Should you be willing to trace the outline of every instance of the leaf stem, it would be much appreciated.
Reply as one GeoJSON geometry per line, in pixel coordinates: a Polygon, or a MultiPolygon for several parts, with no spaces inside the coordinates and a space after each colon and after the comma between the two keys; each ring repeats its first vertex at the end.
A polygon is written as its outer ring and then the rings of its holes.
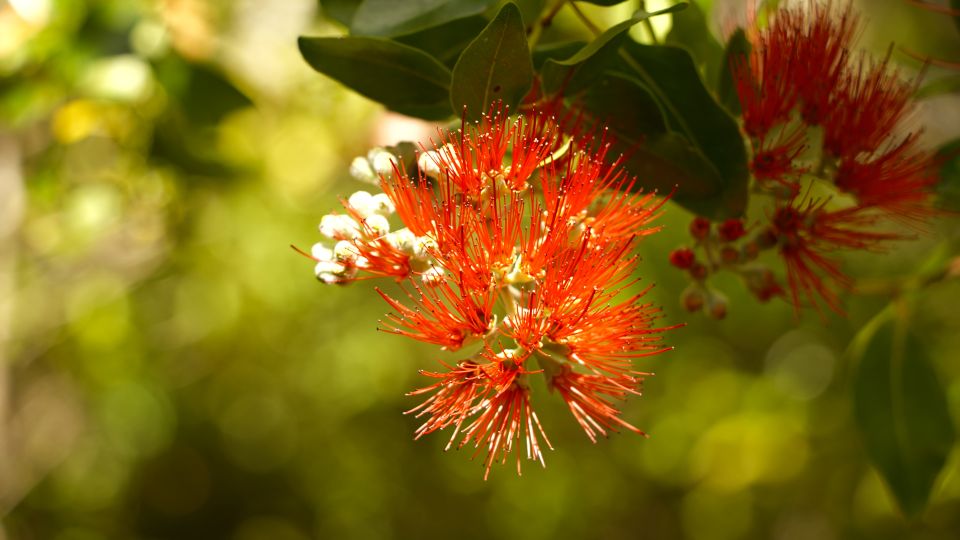
{"type": "MultiPolygon", "coordinates": [[[[643,22],[645,28],[649,34],[651,41],[654,45],[658,45],[659,43],[651,21],[650,17],[646,17],[643,22]]],[[[646,4],[645,0],[639,0],[639,11],[647,12],[646,8],[646,4]]]]}
{"type": "Polygon", "coordinates": [[[602,35],[602,30],[586,16],[586,15],[573,0],[569,0],[568,4],[584,25],[596,36],[602,35]]]}

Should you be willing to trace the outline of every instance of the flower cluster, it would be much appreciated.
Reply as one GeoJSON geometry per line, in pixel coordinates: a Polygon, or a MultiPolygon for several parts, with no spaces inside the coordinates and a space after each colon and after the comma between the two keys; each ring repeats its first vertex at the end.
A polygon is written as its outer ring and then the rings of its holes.
{"type": "Polygon", "coordinates": [[[591,440],[621,428],[641,433],[621,418],[616,402],[639,392],[644,374],[632,368],[632,359],[661,352],[659,310],[643,299],[648,288],[635,292],[637,257],[631,253],[638,239],[657,230],[649,226],[664,202],[637,190],[633,179],[606,161],[606,143],[562,135],[549,115],[533,113],[514,120],[500,110],[456,132],[441,132],[439,140],[419,155],[417,171],[410,174],[394,161],[389,171],[376,167],[376,155],[354,163],[361,179],[376,171],[383,193],[358,192],[342,202],[346,212],[324,216],[319,229],[330,241],[313,248],[317,277],[325,283],[343,283],[367,277],[388,276],[399,282],[399,297],[377,287],[377,291],[393,310],[382,323],[381,329],[464,354],[465,358],[439,372],[423,372],[436,382],[411,394],[427,396],[412,412],[424,419],[416,437],[452,427],[450,446],[473,446],[484,458],[486,475],[495,461],[504,462],[515,449],[519,473],[522,447],[527,458],[543,462],[541,447],[549,444],[530,401],[531,377],[542,374],[549,389],[557,391],[591,440]],[[403,228],[391,230],[391,220],[402,222],[403,228]]]}
{"type": "MultiPolygon", "coordinates": [[[[851,285],[831,253],[843,249],[881,249],[884,242],[904,236],[882,231],[881,221],[890,219],[917,228],[936,212],[931,201],[938,171],[932,153],[921,148],[918,134],[907,129],[915,83],[903,79],[890,65],[889,54],[879,62],[851,49],[861,27],[849,3],[842,7],[810,0],[776,11],[765,29],[752,29],[752,52],[732,65],[742,110],[743,126],[753,148],[751,167],[757,190],[772,197],[774,207],[739,245],[740,256],[731,266],[743,275],[751,291],[762,301],[782,294],[798,309],[809,304],[819,310],[821,303],[842,314],[838,291],[851,285]],[[762,249],[776,249],[786,266],[786,294],[769,271],[753,262],[762,249]]],[[[705,250],[735,248],[706,239],[705,250]]],[[[722,268],[718,256],[708,270],[722,268]]]]}

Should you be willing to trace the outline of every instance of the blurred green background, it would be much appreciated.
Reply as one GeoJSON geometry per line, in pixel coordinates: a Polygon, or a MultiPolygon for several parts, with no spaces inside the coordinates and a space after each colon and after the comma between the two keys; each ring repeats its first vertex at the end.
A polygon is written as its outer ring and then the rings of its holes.
{"type": "MultiPolygon", "coordinates": [[[[327,288],[313,280],[312,264],[289,249],[319,241],[316,224],[343,196],[363,187],[347,175],[349,161],[372,146],[431,133],[432,128],[391,115],[310,70],[295,51],[297,34],[337,35],[313,0],[0,0],[0,539],[99,540],[112,538],[278,540],[317,538],[652,538],[731,539],[960,538],[960,458],[955,449],[924,516],[911,523],[900,516],[879,475],[868,464],[851,417],[851,363],[843,354],[855,332],[889,301],[881,295],[850,299],[848,319],[807,313],[797,322],[786,303],[757,306],[734,278],[716,283],[731,296],[730,316],[721,323],[683,315],[678,300],[685,278],[665,265],[666,252],[683,242],[690,214],[670,206],[662,232],[643,241],[643,275],[671,322],[690,321],[666,338],[677,350],[641,361],[639,368],[654,372],[643,397],[626,403],[624,417],[651,434],[650,439],[620,434],[593,446],[556,397],[538,388],[535,404],[556,451],[546,453],[547,469],[527,463],[519,479],[510,467],[495,467],[488,482],[467,451],[443,453],[444,433],[413,442],[416,419],[400,414],[418,402],[404,393],[424,383],[416,373],[457,357],[374,330],[386,307],[367,283],[327,288]]],[[[891,40],[924,54],[960,60],[960,40],[950,20],[893,0],[861,1],[868,18],[867,44],[882,52],[891,40]]],[[[960,418],[960,282],[938,283],[920,296],[915,324],[945,385],[954,422],[960,418]]],[[[957,219],[948,217],[919,238],[884,255],[858,254],[845,258],[850,274],[866,280],[908,275],[933,252],[957,249],[957,219]]],[[[943,94],[925,101],[917,115],[933,145],[958,135],[960,109],[956,95],[943,94]]],[[[718,29],[736,17],[740,2],[718,2],[709,8],[718,29]]],[[[618,13],[597,9],[592,16],[616,21],[618,13]]]]}

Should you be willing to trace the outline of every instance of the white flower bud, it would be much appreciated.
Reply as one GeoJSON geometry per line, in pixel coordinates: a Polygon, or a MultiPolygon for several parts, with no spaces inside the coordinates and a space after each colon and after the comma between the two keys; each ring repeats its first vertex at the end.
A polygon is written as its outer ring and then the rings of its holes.
{"type": "Polygon", "coordinates": [[[387,178],[391,178],[394,174],[394,170],[395,164],[399,162],[398,158],[391,153],[381,148],[374,148],[368,153],[367,157],[371,165],[374,172],[387,178]]]}
{"type": "Polygon", "coordinates": [[[427,176],[435,179],[439,178],[441,172],[440,165],[440,154],[435,151],[427,151],[420,154],[417,161],[419,170],[427,176]]]}
{"type": "Polygon", "coordinates": [[[317,243],[312,246],[311,253],[312,257],[318,261],[328,261],[332,260],[333,256],[333,252],[325,244],[321,243],[317,243]]]}
{"type": "Polygon", "coordinates": [[[364,218],[365,228],[365,233],[375,238],[383,236],[390,232],[389,222],[386,217],[376,214],[364,218]]]}
{"type": "Polygon", "coordinates": [[[379,193],[372,196],[371,207],[373,208],[373,212],[384,216],[388,216],[395,212],[395,206],[392,200],[384,193],[379,193]]]}
{"type": "Polygon", "coordinates": [[[413,253],[415,243],[417,239],[413,232],[407,228],[403,228],[387,234],[385,238],[388,243],[395,248],[405,253],[409,254],[413,253]]]}
{"type": "Polygon", "coordinates": [[[377,184],[379,181],[379,177],[367,159],[363,157],[356,157],[351,163],[349,170],[351,176],[357,180],[368,183],[377,184]]]}
{"type": "Polygon", "coordinates": [[[347,204],[363,217],[366,217],[376,213],[377,209],[376,204],[374,201],[374,196],[365,191],[357,191],[350,196],[347,204]]]}
{"type": "Polygon", "coordinates": [[[329,214],[323,216],[320,223],[319,228],[321,234],[331,239],[346,238],[352,239],[359,237],[359,224],[348,215],[336,214],[329,214]]]}
{"type": "Polygon", "coordinates": [[[330,261],[319,261],[315,267],[315,273],[318,278],[325,283],[332,283],[340,280],[347,272],[347,268],[342,264],[330,261]]]}
{"type": "Polygon", "coordinates": [[[338,241],[333,250],[333,255],[336,261],[348,264],[354,263],[360,255],[360,253],[356,246],[350,241],[342,240],[344,241],[338,241]]]}

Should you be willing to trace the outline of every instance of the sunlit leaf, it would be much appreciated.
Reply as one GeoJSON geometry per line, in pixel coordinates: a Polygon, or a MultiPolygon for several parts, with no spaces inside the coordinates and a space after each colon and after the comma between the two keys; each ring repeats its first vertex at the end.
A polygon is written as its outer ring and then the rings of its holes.
{"type": "Polygon", "coordinates": [[[944,391],[928,358],[922,342],[891,320],[878,327],[868,341],[854,381],[854,402],[855,416],[868,455],[883,477],[901,508],[909,516],[916,516],[925,508],[936,480],[942,469],[953,445],[955,434],[944,391]]]}
{"type": "Polygon", "coordinates": [[[311,37],[301,37],[298,41],[301,53],[307,62],[316,70],[338,81],[365,96],[376,101],[397,112],[427,119],[442,119],[450,116],[451,112],[447,98],[450,85],[450,71],[430,55],[418,49],[382,38],[360,37],[327,38],[311,37]]]}
{"type": "Polygon", "coordinates": [[[319,3],[321,12],[324,16],[337,22],[349,28],[351,26],[354,16],[363,0],[320,0],[319,3]]]}
{"type": "Polygon", "coordinates": [[[534,68],[539,71],[548,60],[558,60],[570,57],[578,51],[583,48],[586,43],[582,41],[569,41],[563,42],[540,45],[534,48],[532,52],[532,56],[534,68]]]}
{"type": "Polygon", "coordinates": [[[351,27],[351,34],[373,36],[396,36],[415,32],[467,17],[481,14],[494,4],[496,0],[460,0],[453,2],[446,0],[363,0],[353,16],[351,27]]]}
{"type": "Polygon", "coordinates": [[[533,69],[524,26],[520,12],[516,5],[508,2],[483,31],[462,53],[453,70],[450,97],[454,110],[459,111],[466,107],[468,120],[478,120],[491,103],[501,99],[504,104],[512,107],[520,101],[531,87],[533,80],[533,69]]]}

